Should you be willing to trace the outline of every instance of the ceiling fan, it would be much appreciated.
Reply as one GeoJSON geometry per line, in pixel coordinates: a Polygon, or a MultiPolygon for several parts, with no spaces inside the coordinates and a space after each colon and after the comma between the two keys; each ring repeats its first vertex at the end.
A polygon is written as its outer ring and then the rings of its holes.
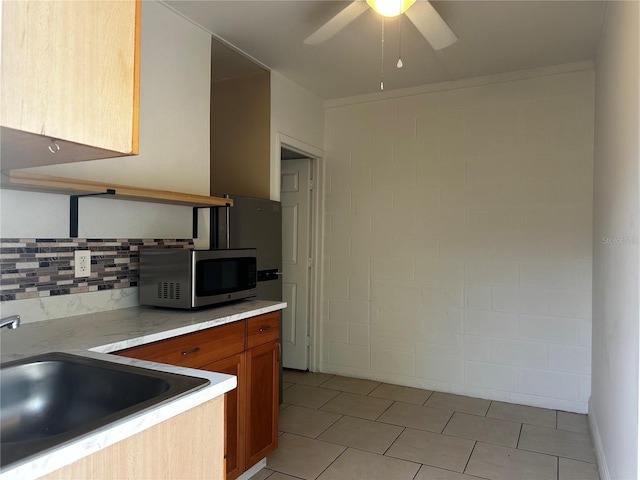
{"type": "Polygon", "coordinates": [[[366,4],[363,0],[354,0],[344,9],[304,40],[305,44],[314,45],[321,44],[331,38],[366,11],[370,7],[379,14],[388,17],[394,17],[404,13],[435,50],[440,50],[456,42],[458,38],[433,7],[428,0],[366,0],[366,4]]]}

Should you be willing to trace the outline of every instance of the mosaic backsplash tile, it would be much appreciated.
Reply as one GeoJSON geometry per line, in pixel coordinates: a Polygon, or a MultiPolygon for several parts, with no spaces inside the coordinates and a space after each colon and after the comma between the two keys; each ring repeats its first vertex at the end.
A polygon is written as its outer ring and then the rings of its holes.
{"type": "Polygon", "coordinates": [[[33,239],[5,238],[0,240],[0,300],[5,301],[80,293],[137,286],[139,275],[139,248],[193,248],[193,239],[93,239],[71,238],[60,239],[38,238],[33,239]],[[74,278],[74,250],[91,250],[91,275],[87,278],[74,278]]]}

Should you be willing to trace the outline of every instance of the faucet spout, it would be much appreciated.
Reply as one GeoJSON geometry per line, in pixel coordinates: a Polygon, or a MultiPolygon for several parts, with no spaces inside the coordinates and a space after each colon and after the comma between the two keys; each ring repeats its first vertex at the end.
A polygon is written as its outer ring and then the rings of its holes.
{"type": "Polygon", "coordinates": [[[17,329],[20,325],[20,316],[18,315],[13,315],[0,319],[0,328],[2,328],[17,329]]]}

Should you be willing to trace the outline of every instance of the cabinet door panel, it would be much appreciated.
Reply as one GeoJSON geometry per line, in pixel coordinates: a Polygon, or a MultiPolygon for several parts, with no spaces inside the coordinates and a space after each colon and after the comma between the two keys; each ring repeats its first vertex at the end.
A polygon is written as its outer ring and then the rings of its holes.
{"type": "Polygon", "coordinates": [[[278,386],[279,342],[271,342],[246,351],[247,370],[246,423],[245,430],[247,435],[245,444],[247,460],[246,468],[249,468],[273,451],[277,448],[278,432],[278,386]]]}
{"type": "Polygon", "coordinates": [[[202,367],[203,370],[229,374],[237,376],[237,388],[225,394],[225,448],[226,480],[233,480],[245,471],[244,462],[244,443],[245,439],[244,432],[244,421],[245,417],[241,412],[245,411],[244,396],[244,388],[246,380],[245,373],[245,354],[242,353],[202,367]]]}

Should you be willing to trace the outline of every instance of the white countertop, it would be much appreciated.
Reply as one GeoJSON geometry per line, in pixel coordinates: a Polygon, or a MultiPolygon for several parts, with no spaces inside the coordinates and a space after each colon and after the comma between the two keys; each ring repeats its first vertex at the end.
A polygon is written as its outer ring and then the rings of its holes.
{"type": "Polygon", "coordinates": [[[0,474],[0,480],[28,480],[40,477],[199,405],[236,387],[236,377],[228,375],[155,363],[107,354],[115,351],[217,326],[285,308],[287,303],[270,301],[250,300],[211,308],[196,310],[171,310],[152,307],[136,307],[25,324],[16,330],[3,330],[0,335],[1,357],[2,362],[54,351],[62,351],[142,367],[205,378],[211,383],[200,389],[103,427],[66,444],[3,469],[0,474]]]}

